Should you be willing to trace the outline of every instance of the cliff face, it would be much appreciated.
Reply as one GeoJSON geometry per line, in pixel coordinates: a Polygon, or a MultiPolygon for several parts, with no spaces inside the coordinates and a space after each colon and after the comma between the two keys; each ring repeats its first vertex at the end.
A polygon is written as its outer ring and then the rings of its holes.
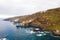
{"type": "Polygon", "coordinates": [[[31,15],[21,16],[10,18],[4,20],[8,20],[14,22],[24,22],[25,24],[29,24],[26,26],[33,26],[38,27],[42,27],[46,30],[60,30],[60,8],[53,8],[55,9],[51,9],[44,11],[46,12],[42,11],[44,12],[36,12],[36,13],[31,15]]]}

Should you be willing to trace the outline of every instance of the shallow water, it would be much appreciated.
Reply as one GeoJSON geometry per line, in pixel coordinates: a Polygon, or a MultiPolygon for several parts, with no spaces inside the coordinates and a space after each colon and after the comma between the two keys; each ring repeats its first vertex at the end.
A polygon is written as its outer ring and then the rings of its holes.
{"type": "Polygon", "coordinates": [[[46,33],[42,32],[40,33],[36,33],[29,30],[32,28],[18,28],[10,22],[2,21],[0,21],[0,40],[60,40],[60,37],[55,37],[50,34],[52,33],[46,33]]]}

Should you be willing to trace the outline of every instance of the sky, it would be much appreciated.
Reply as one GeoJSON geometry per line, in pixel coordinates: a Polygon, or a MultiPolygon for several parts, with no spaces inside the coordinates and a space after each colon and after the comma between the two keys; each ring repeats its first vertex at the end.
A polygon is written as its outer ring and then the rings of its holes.
{"type": "Polygon", "coordinates": [[[60,7],[60,0],[0,0],[0,18],[7,18],[17,16],[27,15],[32,14],[39,11],[44,11],[48,9],[60,7]]]}

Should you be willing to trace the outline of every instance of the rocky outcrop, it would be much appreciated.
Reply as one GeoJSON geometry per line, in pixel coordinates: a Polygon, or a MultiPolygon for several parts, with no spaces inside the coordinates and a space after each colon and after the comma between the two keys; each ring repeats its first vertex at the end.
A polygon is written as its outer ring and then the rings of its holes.
{"type": "Polygon", "coordinates": [[[53,8],[55,9],[50,9],[45,11],[39,12],[37,12],[31,15],[21,16],[10,18],[4,20],[8,20],[12,22],[20,22],[24,23],[25,26],[31,26],[38,27],[42,27],[46,30],[52,30],[50,31],[60,30],[60,8],[53,8]]]}

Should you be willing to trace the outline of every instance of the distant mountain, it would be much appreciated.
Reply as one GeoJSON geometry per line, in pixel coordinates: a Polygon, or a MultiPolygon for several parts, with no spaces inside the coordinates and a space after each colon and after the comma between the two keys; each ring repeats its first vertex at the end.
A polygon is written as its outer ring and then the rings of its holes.
{"type": "MultiPolygon", "coordinates": [[[[42,27],[46,30],[51,30],[51,31],[60,30],[60,7],[58,8],[50,9],[45,11],[39,12],[37,12],[31,15],[27,15],[23,16],[14,17],[6,19],[4,19],[12,22],[21,22],[25,24],[21,26],[31,26],[38,27],[42,27]]],[[[59,32],[60,32],[60,31],[59,31],[59,32]]]]}

